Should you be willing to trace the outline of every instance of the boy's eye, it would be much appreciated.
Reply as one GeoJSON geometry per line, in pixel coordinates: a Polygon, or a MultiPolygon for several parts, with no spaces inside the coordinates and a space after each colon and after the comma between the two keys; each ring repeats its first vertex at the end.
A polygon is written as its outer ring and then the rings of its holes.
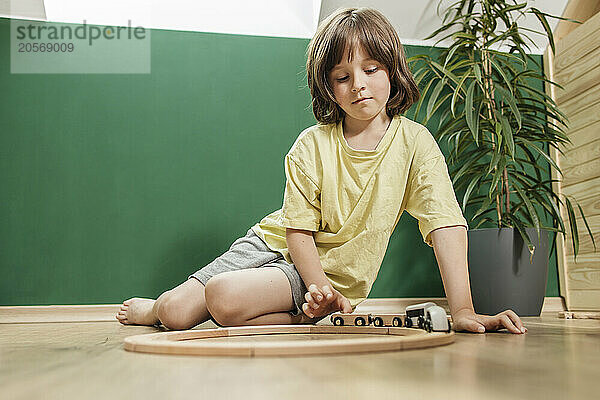
{"type": "MultiPolygon", "coordinates": [[[[374,67],[374,68],[366,70],[364,71],[367,73],[375,73],[378,69],[378,67],[374,67]]],[[[335,79],[339,82],[343,82],[349,77],[347,76],[343,76],[345,77],[335,79]]]]}

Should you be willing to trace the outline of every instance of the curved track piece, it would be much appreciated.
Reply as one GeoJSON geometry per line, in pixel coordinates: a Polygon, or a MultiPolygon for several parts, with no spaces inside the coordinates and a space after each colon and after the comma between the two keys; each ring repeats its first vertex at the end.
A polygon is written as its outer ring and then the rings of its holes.
{"type": "Polygon", "coordinates": [[[454,343],[454,332],[446,333],[439,332],[429,333],[422,330],[397,327],[357,327],[353,326],[343,327],[324,325],[265,325],[267,326],[240,327],[164,332],[132,336],[125,339],[124,344],[125,350],[137,352],[185,355],[226,356],[244,356],[248,357],[267,356],[287,356],[310,355],[344,354],[381,351],[395,351],[439,346],[454,343]],[[334,340],[283,340],[276,338],[272,341],[229,341],[221,343],[215,340],[203,341],[202,339],[258,335],[271,335],[289,334],[318,335],[327,334],[348,335],[348,339],[334,340]],[[359,338],[352,338],[352,334],[362,336],[359,338]],[[365,333],[374,337],[364,337],[365,333]]]}

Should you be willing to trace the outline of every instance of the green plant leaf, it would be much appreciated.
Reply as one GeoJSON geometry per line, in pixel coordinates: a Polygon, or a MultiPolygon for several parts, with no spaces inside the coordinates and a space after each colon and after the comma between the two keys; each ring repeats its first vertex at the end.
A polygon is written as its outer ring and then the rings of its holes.
{"type": "Polygon", "coordinates": [[[470,195],[475,186],[479,183],[479,178],[480,177],[476,176],[471,181],[463,197],[462,211],[465,212],[466,206],[468,202],[469,198],[470,195]]]}
{"type": "Polygon", "coordinates": [[[545,93],[527,85],[523,84],[517,82],[516,84],[515,82],[515,87],[519,88],[533,95],[537,95],[541,97],[549,103],[549,105],[556,106],[556,104],[552,98],[545,93]]]}
{"type": "MultiPolygon", "coordinates": [[[[521,148],[533,165],[540,166],[537,163],[537,159],[529,149],[527,146],[522,146],[519,144],[520,149],[521,148]]],[[[537,181],[541,181],[542,179],[540,171],[543,169],[539,167],[538,168],[534,168],[535,174],[536,172],[537,181]]],[[[519,143],[518,141],[516,142],[519,143]]]]}
{"type": "Polygon", "coordinates": [[[447,136],[453,137],[460,134],[460,131],[464,128],[469,129],[466,125],[465,118],[463,118],[464,110],[457,114],[455,118],[449,118],[443,121],[441,126],[438,130],[437,134],[439,135],[441,139],[447,136]]]}
{"type": "Polygon", "coordinates": [[[513,95],[513,92],[512,85],[511,81],[502,69],[494,61],[492,57],[490,57],[490,62],[492,65],[499,73],[502,77],[510,91],[511,95],[513,95]]]}
{"type": "MultiPolygon", "coordinates": [[[[535,203],[541,206],[547,211],[549,215],[555,217],[553,208],[547,204],[546,199],[541,195],[542,191],[538,191],[532,190],[530,192],[534,200],[532,203],[536,202],[535,203]]],[[[513,179],[518,180],[518,178],[516,177],[512,177],[513,179]]]]}
{"type": "Polygon", "coordinates": [[[453,45],[450,50],[447,56],[446,57],[443,67],[445,69],[448,63],[451,59],[453,55],[462,45],[462,43],[458,42],[458,45],[453,45]]]}
{"type": "Polygon", "coordinates": [[[508,120],[505,116],[501,115],[501,121],[503,129],[502,128],[502,133],[505,139],[506,144],[508,148],[508,152],[514,162],[515,150],[515,146],[513,138],[513,134],[512,129],[508,120]]]}
{"type": "Polygon", "coordinates": [[[488,166],[487,170],[488,174],[492,172],[496,166],[497,167],[502,157],[502,153],[501,153],[499,148],[496,144],[496,148],[493,151],[492,157],[488,166]]]}
{"type": "Polygon", "coordinates": [[[485,156],[485,152],[481,152],[478,148],[470,153],[464,158],[473,156],[475,157],[466,159],[461,167],[458,172],[455,173],[453,178],[453,183],[456,183],[457,180],[470,169],[471,169],[474,164],[476,164],[479,159],[485,156]]]}
{"type": "Polygon", "coordinates": [[[478,145],[478,125],[475,119],[478,119],[478,112],[477,116],[473,107],[473,100],[475,84],[475,81],[472,81],[467,91],[467,95],[465,101],[465,115],[468,126],[470,130],[477,145],[478,145]]]}
{"type": "MultiPolygon", "coordinates": [[[[500,162],[500,163],[495,172],[493,176],[492,183],[491,183],[488,195],[490,197],[492,197],[493,193],[499,192],[500,191],[497,186],[500,179],[502,175],[504,166],[503,164],[503,160],[502,158],[498,159],[495,155],[495,157],[493,157],[497,160],[492,164],[497,165],[499,159],[500,162]]],[[[493,169],[493,165],[489,170],[488,168],[488,174],[493,169]]]]}
{"type": "Polygon", "coordinates": [[[424,100],[429,89],[434,81],[434,79],[430,79],[432,80],[429,80],[426,86],[421,93],[419,100],[417,104],[414,116],[415,119],[418,120],[418,115],[421,108],[422,103],[424,100]]]}
{"type": "Polygon", "coordinates": [[[543,151],[536,146],[535,144],[528,140],[522,137],[517,137],[519,138],[515,139],[517,142],[522,141],[529,145],[532,148],[544,157],[562,176],[562,173],[560,169],[556,163],[543,151]]]}
{"type": "Polygon", "coordinates": [[[530,216],[532,219],[534,223],[534,224],[539,236],[540,229],[540,225],[538,216],[536,211],[533,205],[528,197],[518,185],[513,185],[518,194],[525,203],[530,216]]]}
{"type": "Polygon", "coordinates": [[[457,39],[465,39],[472,42],[476,41],[477,39],[475,36],[469,33],[463,32],[456,32],[452,34],[452,38],[456,40],[457,39]]]}
{"type": "Polygon", "coordinates": [[[452,20],[447,23],[444,23],[449,15],[451,10],[451,6],[449,6],[442,22],[444,24],[431,34],[423,39],[426,40],[430,39],[436,36],[440,33],[445,31],[449,29],[455,25],[462,25],[462,20],[466,19],[467,21],[473,17],[469,16],[461,15],[457,16],[452,20]]]}
{"type": "Polygon", "coordinates": [[[530,12],[534,13],[542,25],[548,37],[550,46],[551,46],[553,53],[556,54],[554,39],[553,37],[552,30],[549,25],[545,17],[546,14],[543,13],[536,8],[532,7],[530,10],[530,12]]]}
{"type": "Polygon", "coordinates": [[[478,216],[484,212],[491,211],[487,209],[490,207],[488,206],[490,206],[494,199],[489,197],[487,197],[485,201],[480,208],[476,212],[473,216],[473,220],[474,219],[478,216]]]}
{"type": "Polygon", "coordinates": [[[503,87],[496,82],[494,82],[495,89],[499,91],[502,95],[504,100],[509,104],[511,110],[517,121],[519,129],[521,129],[522,120],[520,111],[516,104],[514,96],[508,91],[503,87]]]}
{"type": "Polygon", "coordinates": [[[451,101],[451,112],[454,118],[456,118],[455,111],[455,104],[458,93],[462,90],[462,86],[466,79],[469,77],[472,70],[470,68],[463,76],[460,81],[457,87],[454,91],[451,101]]]}
{"type": "Polygon", "coordinates": [[[496,141],[497,151],[500,154],[502,154],[502,140],[503,142],[502,130],[503,128],[501,123],[497,121],[495,124],[495,137],[496,141]]]}
{"type": "MultiPolygon", "coordinates": [[[[523,110],[531,111],[535,113],[538,113],[546,117],[540,120],[546,123],[546,118],[548,118],[549,117],[559,121],[561,120],[561,118],[555,114],[549,111],[544,108],[538,107],[534,105],[525,103],[521,103],[519,107],[523,110]]],[[[537,114],[535,114],[529,115],[533,118],[539,118],[535,115],[537,114]]]]}
{"type": "Polygon", "coordinates": [[[506,15],[511,12],[516,10],[521,9],[527,6],[527,5],[526,1],[525,3],[522,3],[506,7],[498,10],[500,13],[506,15]]]}
{"type": "MultiPolygon", "coordinates": [[[[435,114],[435,113],[440,106],[453,94],[451,93],[447,93],[447,94],[436,102],[431,111],[431,115],[435,114]]],[[[424,122],[425,122],[426,125],[430,118],[431,117],[427,117],[424,122]]],[[[431,104],[431,103],[432,102],[428,103],[431,104]]]]}
{"type": "Polygon", "coordinates": [[[559,224],[560,228],[564,233],[565,228],[563,222],[560,210],[553,200],[551,199],[550,199],[546,193],[543,193],[543,194],[551,205],[554,211],[554,217],[559,224]]]}
{"type": "MultiPolygon", "coordinates": [[[[551,190],[545,186],[548,182],[547,181],[539,182],[533,185],[521,178],[525,175],[514,174],[510,174],[510,180],[514,180],[520,183],[524,187],[531,187],[530,194],[537,200],[537,204],[541,205],[548,213],[553,218],[558,221],[558,222],[564,232],[564,227],[559,209],[549,197],[548,193],[553,194],[551,190]]],[[[513,212],[517,210],[515,209],[526,202],[522,201],[513,208],[513,212]]]]}
{"type": "Polygon", "coordinates": [[[439,95],[444,87],[445,86],[446,78],[444,77],[438,82],[433,91],[430,98],[429,97],[427,108],[426,120],[430,119],[432,114],[432,110],[439,96],[439,95]]]}
{"type": "Polygon", "coordinates": [[[475,63],[474,66],[474,73],[478,82],[483,86],[483,83],[481,71],[480,67],[478,63],[475,63]]]}
{"type": "Polygon", "coordinates": [[[438,63],[432,60],[431,65],[441,73],[443,77],[446,77],[453,81],[456,84],[458,84],[459,80],[451,71],[443,67],[438,63]]]}
{"type": "Polygon", "coordinates": [[[473,229],[478,229],[482,224],[488,221],[494,223],[494,221],[488,217],[482,219],[476,226],[471,229],[475,230],[473,229]]]}
{"type": "Polygon", "coordinates": [[[503,41],[512,34],[511,30],[508,30],[498,35],[492,35],[490,36],[491,40],[485,42],[484,47],[486,50],[492,46],[494,44],[498,42],[503,41]]]}
{"type": "Polygon", "coordinates": [[[566,205],[567,211],[569,219],[569,223],[571,231],[572,240],[575,262],[576,264],[576,257],[578,253],[579,249],[579,239],[578,235],[577,224],[575,214],[571,203],[569,199],[565,195],[566,205]]]}
{"type": "Polygon", "coordinates": [[[585,219],[584,213],[581,207],[577,201],[575,200],[579,209],[581,215],[587,230],[590,236],[594,247],[594,251],[596,251],[596,247],[594,237],[591,231],[586,218],[585,219]]]}
{"type": "Polygon", "coordinates": [[[533,260],[533,256],[535,251],[535,247],[531,242],[527,233],[524,225],[518,219],[513,217],[509,214],[507,216],[509,217],[511,221],[518,230],[521,235],[521,236],[526,243],[529,251],[530,253],[530,264],[532,264],[533,260]]]}
{"type": "Polygon", "coordinates": [[[420,86],[421,82],[429,73],[429,72],[426,68],[422,68],[418,70],[417,70],[414,75],[414,79],[417,86],[418,87],[420,86]]]}
{"type": "MultiPolygon", "coordinates": [[[[523,60],[523,59],[512,54],[491,49],[487,49],[488,52],[495,54],[499,56],[511,58],[519,62],[520,62],[523,67],[526,66],[526,61],[523,60]]],[[[504,61],[500,58],[497,59],[502,62],[504,61]]]]}

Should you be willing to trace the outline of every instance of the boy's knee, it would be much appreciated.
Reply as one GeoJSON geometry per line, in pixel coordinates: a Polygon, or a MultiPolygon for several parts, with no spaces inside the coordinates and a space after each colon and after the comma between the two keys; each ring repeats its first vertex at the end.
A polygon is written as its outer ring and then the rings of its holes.
{"type": "Polygon", "coordinates": [[[229,326],[242,325],[246,320],[243,315],[244,308],[239,303],[239,296],[223,276],[216,275],[209,279],[205,287],[205,292],[206,306],[211,316],[222,326],[229,326]]]}
{"type": "Polygon", "coordinates": [[[194,326],[194,321],[191,320],[188,312],[186,312],[185,301],[183,301],[176,296],[166,293],[158,305],[157,311],[157,315],[162,324],[169,329],[174,330],[182,330],[189,329],[194,326]]]}

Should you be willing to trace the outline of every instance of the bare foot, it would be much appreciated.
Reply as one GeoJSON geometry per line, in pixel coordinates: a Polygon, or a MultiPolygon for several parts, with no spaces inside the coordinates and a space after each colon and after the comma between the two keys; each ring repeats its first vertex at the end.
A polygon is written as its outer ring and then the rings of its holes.
{"type": "Polygon", "coordinates": [[[123,302],[123,303],[119,312],[116,316],[116,319],[123,324],[143,325],[147,325],[149,326],[159,324],[160,322],[153,312],[153,307],[156,300],[144,298],[132,298],[123,302]]]}

